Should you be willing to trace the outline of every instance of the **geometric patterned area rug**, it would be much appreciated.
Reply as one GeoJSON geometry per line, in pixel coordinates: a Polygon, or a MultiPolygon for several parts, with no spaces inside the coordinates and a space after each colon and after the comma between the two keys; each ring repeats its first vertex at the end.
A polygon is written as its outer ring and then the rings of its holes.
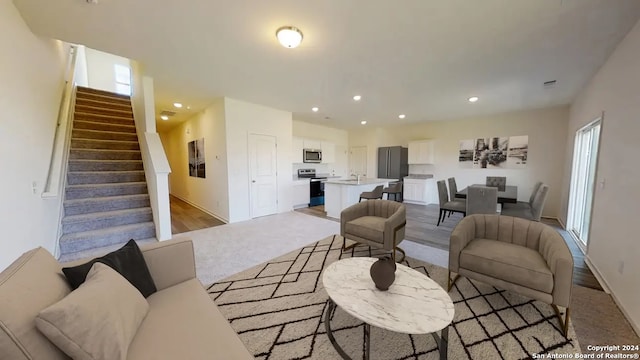
{"type": "MultiPolygon", "coordinates": [[[[331,263],[347,257],[360,256],[377,257],[385,253],[363,246],[359,246],[345,253],[341,253],[342,237],[334,235],[213,284],[207,289],[211,297],[250,351],[258,359],[341,359],[327,337],[324,324],[324,314],[328,307],[328,296],[322,285],[321,271],[331,263]]],[[[563,336],[555,313],[550,305],[484,284],[461,277],[449,294],[454,302],[455,316],[449,330],[448,359],[528,359],[537,354],[570,354],[581,353],[572,324],[569,325],[568,337],[563,336]]],[[[391,332],[371,326],[371,359],[439,359],[439,351],[431,335],[411,335],[391,332]]],[[[362,359],[364,352],[364,324],[337,307],[330,324],[336,340],[352,359],[362,359]]],[[[402,263],[419,271],[445,288],[447,269],[407,257],[402,263]]]]}

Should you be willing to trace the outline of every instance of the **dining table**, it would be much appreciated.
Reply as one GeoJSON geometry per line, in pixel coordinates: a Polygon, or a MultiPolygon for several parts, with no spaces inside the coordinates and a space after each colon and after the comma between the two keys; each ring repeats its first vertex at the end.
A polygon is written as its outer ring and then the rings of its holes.
{"type": "MultiPolygon", "coordinates": [[[[505,203],[517,203],[517,186],[511,185],[506,185],[504,191],[498,190],[497,194],[498,198],[497,201],[502,204],[505,203]]],[[[467,198],[467,191],[468,187],[456,193],[456,197],[463,198],[467,198]]],[[[486,187],[486,184],[473,184],[472,186],[477,186],[486,187]]]]}

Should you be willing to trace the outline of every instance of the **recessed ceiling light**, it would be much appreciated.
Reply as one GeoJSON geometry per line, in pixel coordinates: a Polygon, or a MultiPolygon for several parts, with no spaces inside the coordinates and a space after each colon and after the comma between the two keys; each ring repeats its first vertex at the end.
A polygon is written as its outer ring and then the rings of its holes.
{"type": "Polygon", "coordinates": [[[180,103],[177,103],[177,102],[172,105],[175,105],[173,106],[177,108],[181,108],[184,106],[180,103]]]}
{"type": "Polygon", "coordinates": [[[161,119],[165,121],[166,121],[170,118],[168,116],[164,115],[160,116],[161,119]]]}
{"type": "Polygon", "coordinates": [[[313,107],[312,110],[314,112],[318,112],[319,110],[319,108],[317,107],[313,107]]]}
{"type": "Polygon", "coordinates": [[[367,121],[363,120],[364,121],[361,121],[362,126],[363,125],[367,124],[367,121]]]}
{"type": "Polygon", "coordinates": [[[189,110],[192,108],[189,106],[186,107],[188,111],[189,110]]]}
{"type": "Polygon", "coordinates": [[[401,114],[398,116],[400,119],[403,119],[407,116],[405,114],[401,114]]]}
{"type": "Polygon", "coordinates": [[[362,97],[360,96],[362,95],[355,95],[353,98],[353,100],[358,101],[360,101],[362,97]]]}
{"type": "Polygon", "coordinates": [[[290,48],[295,48],[300,45],[303,38],[303,34],[298,28],[291,26],[284,26],[279,28],[276,32],[276,36],[278,40],[283,47],[290,48]]]}
{"type": "Polygon", "coordinates": [[[468,100],[468,101],[474,103],[472,102],[477,102],[479,99],[479,97],[475,96],[471,97],[468,100]]]}

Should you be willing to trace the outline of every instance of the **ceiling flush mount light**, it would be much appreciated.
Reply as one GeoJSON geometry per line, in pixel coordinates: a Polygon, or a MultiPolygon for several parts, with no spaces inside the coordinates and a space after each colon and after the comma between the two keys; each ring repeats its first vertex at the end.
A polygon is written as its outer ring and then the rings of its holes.
{"type": "Polygon", "coordinates": [[[290,48],[295,48],[300,45],[303,38],[303,34],[298,28],[291,26],[284,26],[279,28],[276,32],[276,36],[278,40],[283,47],[290,48]]]}
{"type": "Polygon", "coordinates": [[[402,119],[406,118],[406,115],[405,114],[401,114],[398,116],[401,120],[402,119]]]}
{"type": "Polygon", "coordinates": [[[170,118],[168,116],[164,115],[160,116],[161,119],[165,121],[166,121],[170,118]]]}
{"type": "Polygon", "coordinates": [[[353,98],[353,100],[358,101],[360,101],[362,97],[363,96],[357,95],[356,94],[353,98]]]}
{"type": "Polygon", "coordinates": [[[177,102],[172,105],[177,108],[181,108],[184,106],[180,103],[177,103],[177,102]]]}
{"type": "Polygon", "coordinates": [[[313,107],[311,110],[314,112],[318,112],[319,110],[319,108],[317,107],[313,107]]]}
{"type": "Polygon", "coordinates": [[[468,101],[473,103],[478,101],[479,99],[479,97],[475,96],[471,97],[468,100],[468,101]]]}
{"type": "Polygon", "coordinates": [[[366,123],[368,122],[364,120],[360,122],[362,125],[368,124],[366,123]]]}

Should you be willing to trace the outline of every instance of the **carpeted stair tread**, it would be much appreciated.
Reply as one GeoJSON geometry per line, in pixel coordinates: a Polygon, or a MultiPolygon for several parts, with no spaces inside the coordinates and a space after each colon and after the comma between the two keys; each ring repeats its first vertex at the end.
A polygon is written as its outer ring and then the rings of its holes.
{"type": "Polygon", "coordinates": [[[80,159],[74,159],[69,161],[69,172],[96,171],[129,171],[144,170],[142,160],[102,160],[80,159]]]}
{"type": "Polygon", "coordinates": [[[67,234],[101,229],[118,226],[153,221],[152,209],[148,206],[143,208],[125,209],[74,215],[65,217],[62,222],[63,234],[67,234]]]}
{"type": "Polygon", "coordinates": [[[135,126],[131,125],[120,124],[116,124],[97,121],[83,120],[74,119],[74,129],[105,131],[111,132],[126,133],[136,133],[135,126]]]}
{"type": "Polygon", "coordinates": [[[145,175],[143,170],[133,170],[131,171],[88,171],[68,172],[67,177],[67,182],[69,185],[90,184],[112,183],[127,182],[136,182],[145,180],[145,175]]]}
{"type": "Polygon", "coordinates": [[[85,113],[86,112],[76,111],[74,114],[74,120],[86,120],[96,122],[101,122],[111,124],[134,125],[134,120],[132,116],[117,116],[101,114],[85,113]]]}
{"type": "Polygon", "coordinates": [[[122,183],[89,184],[71,185],[66,186],[66,200],[74,200],[88,198],[94,198],[120,196],[129,195],[148,194],[148,191],[146,182],[126,182],[122,183]]]}
{"type": "Polygon", "coordinates": [[[112,131],[97,130],[91,129],[73,129],[72,134],[72,138],[77,139],[107,140],[126,141],[137,142],[137,133],[128,133],[112,131]]]}
{"type": "Polygon", "coordinates": [[[117,101],[111,101],[108,99],[100,100],[96,99],[84,98],[76,98],[76,104],[93,107],[102,108],[108,108],[126,111],[131,111],[131,107],[130,104],[125,103],[117,101]]]}
{"type": "Polygon", "coordinates": [[[77,93],[99,94],[100,95],[129,100],[130,100],[130,96],[111,92],[103,90],[93,88],[83,87],[78,86],[77,89],[77,93]]]}
{"type": "Polygon", "coordinates": [[[152,214],[152,211],[150,207],[146,207],[144,208],[138,208],[121,210],[117,210],[75,215],[70,216],[66,216],[63,220],[63,224],[75,223],[93,220],[96,219],[103,219],[127,215],[129,216],[139,214],[152,214]]]}
{"type": "Polygon", "coordinates": [[[76,99],[85,100],[93,100],[97,101],[102,102],[116,103],[122,105],[130,105],[131,104],[130,100],[126,98],[116,97],[110,95],[106,95],[93,93],[81,92],[76,92],[76,99]]]}
{"type": "Polygon", "coordinates": [[[124,199],[136,199],[141,198],[139,199],[149,198],[149,194],[138,194],[134,195],[111,196],[103,197],[96,197],[85,199],[64,200],[65,205],[70,204],[68,205],[73,205],[83,203],[98,203],[101,201],[115,200],[124,199]]]}
{"type": "Polygon", "coordinates": [[[140,150],[138,141],[129,141],[107,140],[93,139],[75,138],[71,138],[71,148],[74,149],[83,148],[92,149],[131,150],[140,150]]]}
{"type": "MultiPolygon", "coordinates": [[[[118,249],[125,245],[128,240],[116,244],[79,251],[71,253],[67,253],[60,256],[58,260],[61,263],[69,262],[87,258],[93,258],[100,257],[108,253],[118,249]]],[[[151,238],[141,239],[135,239],[136,243],[140,246],[156,243],[159,241],[154,237],[151,238]]]]}
{"type": "Polygon", "coordinates": [[[124,150],[102,149],[73,148],[72,148],[70,150],[70,159],[97,159],[130,160],[138,160],[142,159],[140,150],[124,150]]]}
{"type": "Polygon", "coordinates": [[[111,227],[103,229],[66,234],[61,237],[59,243],[62,254],[67,253],[80,251],[98,247],[106,246],[125,242],[131,239],[142,239],[156,236],[154,222],[148,222],[111,227]]]}
{"type": "Polygon", "coordinates": [[[132,115],[132,110],[123,110],[112,108],[108,108],[92,106],[87,105],[77,104],[74,111],[79,112],[93,114],[99,114],[116,116],[123,117],[127,117],[132,118],[133,114],[132,115]]]}
{"type": "Polygon", "coordinates": [[[147,192],[143,194],[124,195],[82,198],[65,200],[63,204],[65,212],[65,216],[69,216],[87,213],[110,211],[146,207],[150,207],[150,198],[147,192]]]}

